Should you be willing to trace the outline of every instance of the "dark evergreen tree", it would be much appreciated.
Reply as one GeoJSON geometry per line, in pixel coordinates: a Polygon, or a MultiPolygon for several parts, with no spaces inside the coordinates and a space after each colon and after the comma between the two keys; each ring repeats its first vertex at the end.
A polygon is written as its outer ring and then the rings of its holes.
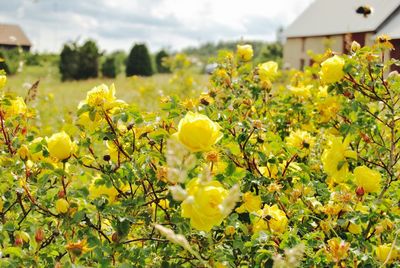
{"type": "Polygon", "coordinates": [[[102,65],[102,73],[103,77],[110,78],[115,78],[119,72],[119,67],[118,69],[116,58],[112,56],[108,56],[102,65]]]}
{"type": "Polygon", "coordinates": [[[61,79],[62,81],[78,79],[77,78],[79,70],[79,54],[78,50],[77,45],[76,43],[66,43],[68,44],[64,44],[61,54],[60,53],[59,70],[61,75],[61,79]]]}
{"type": "Polygon", "coordinates": [[[138,75],[141,76],[151,76],[153,73],[152,67],[151,60],[147,47],[143,44],[135,44],[131,50],[126,63],[126,76],[138,75]]]}
{"type": "Polygon", "coordinates": [[[170,69],[166,66],[163,63],[163,59],[168,57],[169,56],[167,52],[163,50],[160,50],[156,55],[155,61],[156,61],[157,72],[160,73],[170,73],[170,69]]]}
{"type": "Polygon", "coordinates": [[[77,77],[77,79],[83,79],[94,78],[98,77],[99,63],[99,57],[100,55],[99,50],[95,42],[91,40],[87,40],[79,49],[79,73],[77,77]]]}

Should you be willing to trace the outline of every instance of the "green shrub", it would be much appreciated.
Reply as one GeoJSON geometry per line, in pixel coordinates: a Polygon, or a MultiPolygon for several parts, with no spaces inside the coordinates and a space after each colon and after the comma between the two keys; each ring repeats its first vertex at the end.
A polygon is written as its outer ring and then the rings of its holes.
{"type": "Polygon", "coordinates": [[[169,73],[172,71],[165,65],[164,60],[166,58],[169,56],[167,52],[163,50],[162,50],[157,53],[155,58],[157,71],[159,73],[169,73]]]}
{"type": "Polygon", "coordinates": [[[146,45],[142,44],[135,44],[133,48],[131,50],[129,55],[127,59],[126,68],[126,76],[138,75],[141,76],[151,76],[153,73],[151,62],[151,59],[147,48],[146,45]]]}
{"type": "Polygon", "coordinates": [[[119,67],[118,69],[116,58],[112,56],[110,56],[106,58],[102,65],[102,73],[103,77],[111,78],[115,78],[119,72],[119,67]]]}

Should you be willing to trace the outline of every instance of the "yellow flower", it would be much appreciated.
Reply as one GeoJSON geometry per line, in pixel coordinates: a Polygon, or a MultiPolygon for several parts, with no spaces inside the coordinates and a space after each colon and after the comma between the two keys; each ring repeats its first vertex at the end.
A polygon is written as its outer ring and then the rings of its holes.
{"type": "Polygon", "coordinates": [[[392,244],[384,244],[378,246],[375,251],[377,258],[380,262],[384,263],[386,260],[388,258],[388,262],[386,263],[392,263],[398,256],[398,252],[396,248],[394,246],[392,251],[392,244]],[[389,256],[389,259],[388,257],[389,256]]]}
{"type": "Polygon", "coordinates": [[[225,230],[225,234],[228,235],[234,235],[236,231],[234,226],[230,225],[226,227],[225,230]]]}
{"type": "Polygon", "coordinates": [[[192,227],[199,230],[210,231],[213,226],[220,225],[225,217],[225,215],[221,213],[220,206],[224,200],[228,195],[229,191],[223,188],[223,186],[217,181],[202,182],[198,179],[192,179],[188,184],[186,189],[188,196],[181,204],[182,211],[181,212],[182,217],[189,218],[192,227]]]}
{"type": "Polygon", "coordinates": [[[104,184],[102,185],[96,185],[96,180],[94,180],[89,187],[89,198],[91,199],[95,199],[99,197],[104,196],[111,202],[115,202],[117,199],[119,193],[118,192],[113,186],[108,187],[108,186],[104,184]]]}
{"type": "Polygon", "coordinates": [[[261,197],[257,195],[253,195],[253,193],[251,192],[245,192],[242,197],[243,203],[240,207],[236,209],[236,212],[240,213],[249,212],[255,212],[259,210],[262,204],[262,202],[261,197]]]}
{"type": "Polygon", "coordinates": [[[4,207],[4,203],[2,198],[0,195],[0,211],[1,213],[4,207]]]}
{"type": "Polygon", "coordinates": [[[7,77],[4,75],[0,75],[0,89],[2,89],[5,85],[7,81],[7,77]]]}
{"type": "Polygon", "coordinates": [[[353,151],[348,149],[350,141],[350,136],[346,137],[342,143],[342,137],[337,137],[331,136],[328,141],[328,148],[324,150],[321,158],[325,172],[327,173],[330,179],[337,183],[341,183],[345,180],[348,173],[348,164],[346,158],[352,158],[357,159],[357,154],[353,151]]]}
{"type": "Polygon", "coordinates": [[[210,150],[212,145],[216,144],[222,137],[223,135],[220,131],[221,128],[218,123],[216,123],[211,120],[205,115],[200,114],[191,112],[188,112],[184,118],[180,120],[178,127],[178,132],[174,134],[174,137],[178,138],[178,140],[190,150],[193,152],[205,151],[210,150]]]}
{"type": "Polygon", "coordinates": [[[29,154],[29,150],[27,146],[26,145],[22,145],[18,150],[18,152],[17,152],[20,158],[24,161],[28,160],[29,154]]]}
{"type": "Polygon", "coordinates": [[[253,49],[251,45],[247,44],[245,45],[237,45],[237,54],[240,60],[245,61],[250,61],[252,59],[253,55],[253,49]]]}
{"type": "Polygon", "coordinates": [[[6,117],[10,117],[19,115],[23,115],[27,113],[27,107],[23,98],[19,97],[14,98],[16,99],[11,99],[10,101],[10,105],[4,105],[4,113],[6,117]]]}
{"type": "Polygon", "coordinates": [[[362,187],[366,193],[368,193],[379,192],[381,188],[380,181],[381,183],[381,175],[378,171],[372,170],[365,166],[359,166],[354,169],[354,174],[356,183],[358,187],[362,187]]]}
{"type": "Polygon", "coordinates": [[[362,228],[360,224],[358,224],[350,223],[348,227],[348,231],[353,234],[361,234],[362,230],[362,228]]]}
{"type": "Polygon", "coordinates": [[[67,159],[74,153],[75,147],[74,143],[71,140],[68,134],[63,131],[58,133],[53,134],[50,138],[47,138],[47,143],[48,149],[50,156],[55,158],[61,161],[67,159]]]}
{"type": "Polygon", "coordinates": [[[331,259],[335,262],[339,262],[340,260],[345,259],[348,255],[349,247],[350,249],[350,245],[349,243],[344,241],[339,238],[334,238],[329,240],[328,241],[328,248],[327,250],[330,255],[331,259]]]}
{"type": "Polygon", "coordinates": [[[319,120],[321,123],[325,123],[330,121],[331,119],[332,118],[336,116],[340,109],[340,104],[336,97],[332,96],[331,96],[318,103],[317,107],[319,114],[319,120]]]}
{"type": "Polygon", "coordinates": [[[87,92],[86,103],[90,106],[94,106],[92,107],[98,106],[102,106],[107,103],[111,103],[116,100],[115,93],[115,88],[113,83],[108,89],[107,85],[103,84],[93,88],[93,89],[87,92]]]}
{"type": "Polygon", "coordinates": [[[85,239],[81,240],[79,240],[79,241],[75,243],[71,242],[66,245],[66,249],[74,256],[79,256],[88,251],[89,251],[89,248],[87,246],[87,240],[85,239]]]}
{"type": "Polygon", "coordinates": [[[273,81],[276,76],[277,76],[278,72],[278,65],[276,62],[272,61],[269,61],[258,65],[258,72],[260,80],[264,82],[267,81],[273,81]]]}
{"type": "MultiPolygon", "coordinates": [[[[161,199],[160,201],[159,199],[158,206],[165,210],[169,208],[169,200],[165,199],[161,199]]],[[[151,205],[152,208],[155,212],[155,210],[157,206],[155,202],[154,201],[151,205]]]]}
{"type": "Polygon", "coordinates": [[[377,37],[375,41],[378,46],[378,47],[383,48],[389,49],[390,50],[394,50],[394,46],[393,45],[390,41],[391,41],[391,37],[387,35],[383,34],[377,37]]]}
{"type": "Polygon", "coordinates": [[[321,63],[321,70],[319,73],[322,82],[326,84],[334,83],[339,81],[340,80],[344,77],[344,73],[343,68],[345,63],[344,59],[336,55],[321,63]]]}
{"type": "Polygon", "coordinates": [[[287,229],[288,220],[284,211],[280,210],[276,204],[272,206],[265,205],[263,209],[256,212],[257,216],[255,218],[253,225],[253,229],[255,233],[262,231],[269,231],[278,233],[282,233],[287,229]]]}
{"type": "Polygon", "coordinates": [[[311,134],[305,131],[299,130],[295,130],[297,131],[292,131],[288,137],[286,138],[286,142],[288,146],[294,147],[300,150],[300,152],[298,153],[300,157],[304,157],[310,154],[310,152],[314,145],[315,141],[315,137],[311,136],[311,134]]]}
{"type": "Polygon", "coordinates": [[[306,85],[308,86],[301,86],[295,87],[293,86],[289,87],[289,89],[293,95],[294,95],[301,98],[309,98],[311,96],[311,92],[310,89],[314,86],[310,85],[306,85]]]}
{"type": "Polygon", "coordinates": [[[58,199],[55,204],[56,210],[58,213],[63,214],[68,212],[69,208],[69,204],[67,200],[63,199],[58,199]]]}

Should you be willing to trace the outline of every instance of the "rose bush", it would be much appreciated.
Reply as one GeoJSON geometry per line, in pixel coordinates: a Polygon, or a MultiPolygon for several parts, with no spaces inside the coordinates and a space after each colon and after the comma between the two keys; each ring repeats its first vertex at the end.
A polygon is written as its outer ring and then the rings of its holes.
{"type": "MultiPolygon", "coordinates": [[[[69,126],[48,138],[42,137],[34,109],[21,98],[3,92],[0,101],[0,267],[111,267],[173,267],[177,266],[220,267],[335,267],[374,267],[399,265],[400,177],[400,111],[400,75],[389,68],[400,63],[394,59],[384,60],[389,48],[387,39],[380,38],[373,47],[355,47],[349,55],[335,55],[330,51],[314,59],[314,64],[304,70],[278,74],[276,64],[269,62],[254,67],[251,62],[252,47],[239,45],[237,52],[220,52],[219,65],[211,77],[208,91],[201,94],[198,99],[180,99],[175,96],[162,96],[161,110],[155,113],[144,112],[117,99],[114,86],[101,85],[89,91],[86,99],[78,105],[74,126],[69,126]]],[[[1,76],[1,87],[7,80],[1,76]]]]}

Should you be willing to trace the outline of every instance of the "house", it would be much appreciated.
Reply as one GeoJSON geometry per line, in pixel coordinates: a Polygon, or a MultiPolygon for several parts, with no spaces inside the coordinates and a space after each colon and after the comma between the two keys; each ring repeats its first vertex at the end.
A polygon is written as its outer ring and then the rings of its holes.
{"type": "Polygon", "coordinates": [[[345,53],[349,51],[349,46],[353,40],[357,41],[361,45],[372,45],[376,37],[382,34],[387,34],[392,38],[392,42],[396,49],[391,51],[391,57],[400,59],[400,0],[315,0],[284,32],[285,39],[283,60],[285,67],[292,68],[303,69],[304,66],[311,65],[312,61],[306,52],[310,50],[316,53],[324,53],[328,47],[336,52],[345,53]]]}
{"type": "Polygon", "coordinates": [[[0,48],[9,49],[20,47],[25,51],[29,51],[31,47],[31,43],[30,41],[23,31],[20,26],[11,24],[0,24],[0,48]]]}

